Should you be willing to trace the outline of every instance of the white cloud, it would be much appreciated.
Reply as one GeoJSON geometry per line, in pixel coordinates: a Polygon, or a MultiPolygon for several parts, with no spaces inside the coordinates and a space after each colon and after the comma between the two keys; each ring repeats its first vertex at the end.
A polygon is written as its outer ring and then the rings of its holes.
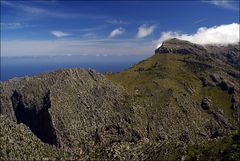
{"type": "Polygon", "coordinates": [[[225,24],[217,26],[209,27],[211,28],[203,27],[199,28],[196,33],[192,34],[184,34],[177,32],[170,31],[161,33],[161,37],[156,41],[153,42],[159,45],[156,47],[159,47],[162,43],[162,42],[168,39],[175,38],[176,38],[189,41],[195,43],[204,45],[207,44],[224,45],[231,44],[235,44],[239,42],[239,36],[240,24],[236,23],[231,23],[233,24],[225,24]]]}
{"type": "Polygon", "coordinates": [[[138,29],[137,38],[143,38],[147,36],[148,36],[153,33],[156,28],[156,26],[154,25],[148,26],[144,24],[145,25],[141,25],[138,29]]]}
{"type": "Polygon", "coordinates": [[[55,36],[60,38],[61,37],[70,36],[71,34],[60,31],[54,30],[56,31],[50,31],[51,34],[55,36]]]}
{"type": "Polygon", "coordinates": [[[236,10],[239,11],[239,1],[229,0],[211,0],[209,1],[204,1],[204,2],[218,6],[226,9],[236,10]]]}
{"type": "Polygon", "coordinates": [[[126,31],[121,27],[115,29],[110,33],[109,37],[113,38],[114,37],[122,34],[126,31]]]}

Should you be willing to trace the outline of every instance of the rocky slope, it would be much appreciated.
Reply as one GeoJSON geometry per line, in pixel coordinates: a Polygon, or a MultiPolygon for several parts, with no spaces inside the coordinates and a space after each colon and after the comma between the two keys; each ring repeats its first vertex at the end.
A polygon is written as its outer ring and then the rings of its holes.
{"type": "Polygon", "coordinates": [[[102,75],[92,70],[78,69],[65,69],[33,77],[17,78],[1,83],[0,88],[1,92],[0,99],[1,129],[5,130],[8,135],[1,133],[1,159],[6,160],[16,157],[16,151],[8,147],[20,147],[16,145],[22,142],[24,146],[16,159],[30,159],[37,153],[36,158],[56,158],[94,160],[195,160],[202,160],[239,159],[239,136],[238,132],[240,124],[239,93],[239,82],[240,78],[239,65],[239,46],[218,47],[202,46],[177,39],[173,39],[164,42],[162,46],[155,51],[155,55],[133,66],[129,69],[119,73],[102,75]],[[29,140],[35,148],[30,150],[26,144],[29,140]],[[20,140],[16,136],[20,134],[24,138],[20,140]],[[33,155],[29,155],[29,151],[33,151],[33,155]],[[222,145],[217,148],[213,145],[222,145]],[[211,153],[205,153],[211,149],[211,153]],[[7,125],[11,125],[10,129],[7,125]]]}
{"type": "Polygon", "coordinates": [[[36,77],[29,77],[10,80],[11,81],[1,83],[1,114],[7,115],[12,120],[19,124],[22,123],[29,127],[34,134],[45,143],[64,149],[76,150],[80,153],[84,153],[95,147],[98,144],[105,144],[125,139],[130,141],[135,139],[135,131],[130,126],[128,122],[130,116],[125,113],[129,110],[122,105],[121,101],[124,97],[122,89],[114,85],[102,75],[92,70],[74,69],[67,69],[49,73],[43,74],[36,77]]]}
{"type": "Polygon", "coordinates": [[[240,57],[239,53],[240,49],[240,45],[238,44],[234,45],[222,46],[206,45],[205,47],[210,55],[216,59],[220,59],[220,60],[235,66],[240,65],[240,57]]]}

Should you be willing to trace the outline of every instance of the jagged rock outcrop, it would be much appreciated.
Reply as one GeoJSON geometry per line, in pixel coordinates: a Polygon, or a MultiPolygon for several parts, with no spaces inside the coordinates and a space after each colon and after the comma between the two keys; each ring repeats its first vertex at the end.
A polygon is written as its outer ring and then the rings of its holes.
{"type": "Polygon", "coordinates": [[[207,49],[208,52],[213,58],[218,59],[227,63],[229,63],[233,65],[240,65],[240,54],[239,56],[240,48],[240,43],[233,45],[221,46],[211,45],[207,45],[203,46],[207,49]]]}
{"type": "Polygon", "coordinates": [[[22,123],[29,127],[34,134],[44,142],[62,148],[74,148],[78,147],[78,150],[88,151],[89,149],[97,144],[103,144],[119,140],[131,140],[135,138],[135,133],[133,128],[128,127],[129,123],[125,120],[131,120],[131,116],[124,113],[124,110],[127,111],[132,109],[124,107],[121,103],[124,96],[123,91],[108,80],[102,75],[92,70],[74,69],[67,69],[50,73],[46,73],[35,77],[18,78],[5,82],[1,82],[1,115],[6,115],[17,123],[22,123]]]}

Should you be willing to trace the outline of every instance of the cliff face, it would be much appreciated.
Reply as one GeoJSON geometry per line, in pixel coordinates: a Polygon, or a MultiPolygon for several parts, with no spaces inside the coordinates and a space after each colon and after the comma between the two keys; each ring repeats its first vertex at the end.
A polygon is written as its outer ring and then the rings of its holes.
{"type": "Polygon", "coordinates": [[[121,140],[124,138],[131,140],[132,138],[132,131],[128,128],[129,123],[125,120],[129,120],[131,116],[124,115],[124,107],[122,105],[123,93],[122,89],[114,85],[102,75],[92,70],[72,69],[67,69],[50,73],[42,74],[35,77],[19,78],[1,83],[1,114],[7,115],[10,118],[17,123],[22,123],[30,128],[33,133],[44,142],[62,148],[73,148],[77,147],[87,151],[89,147],[91,147],[99,143],[121,140]],[[104,139],[100,136],[104,133],[104,139]],[[122,132],[125,132],[123,136],[122,132]]]}
{"type": "Polygon", "coordinates": [[[174,39],[167,40],[162,43],[161,47],[155,50],[155,54],[159,53],[162,54],[167,53],[184,54],[201,54],[205,52],[205,53],[207,52],[205,48],[203,46],[186,41],[173,38],[174,39]]]}
{"type": "Polygon", "coordinates": [[[156,54],[160,53],[161,54],[173,53],[178,54],[193,54],[198,55],[205,58],[218,60],[233,65],[240,65],[240,54],[239,56],[240,48],[240,41],[238,44],[222,46],[218,45],[205,45],[203,46],[186,41],[180,40],[175,38],[173,39],[167,40],[158,48],[155,51],[156,54]]]}
{"type": "MultiPolygon", "coordinates": [[[[220,141],[230,136],[233,130],[238,129],[240,121],[239,96],[239,73],[237,64],[221,59],[214,59],[206,47],[174,39],[166,41],[157,51],[155,55],[135,65],[129,69],[119,73],[102,75],[92,70],[76,69],[66,69],[40,75],[33,77],[17,78],[6,82],[2,82],[0,87],[1,93],[0,97],[1,101],[0,112],[13,126],[13,133],[21,126],[27,127],[33,134],[33,140],[37,138],[43,142],[52,145],[52,154],[44,154],[45,144],[43,149],[36,149],[42,152],[42,156],[53,157],[71,157],[77,159],[97,159],[132,160],[175,160],[187,157],[191,159],[192,152],[188,148],[197,145],[201,146],[216,140],[220,141]],[[59,151],[63,152],[64,155],[59,155],[59,151]]],[[[6,156],[5,151],[1,150],[2,156],[6,156]]],[[[22,152],[18,159],[24,158],[22,152]]],[[[3,129],[7,124],[0,124],[3,129]]],[[[234,54],[239,56],[239,50],[234,54]]],[[[3,140],[5,135],[1,133],[3,140]]],[[[6,148],[5,144],[0,144],[6,148]]],[[[2,157],[6,159],[10,157],[2,157]]]]}

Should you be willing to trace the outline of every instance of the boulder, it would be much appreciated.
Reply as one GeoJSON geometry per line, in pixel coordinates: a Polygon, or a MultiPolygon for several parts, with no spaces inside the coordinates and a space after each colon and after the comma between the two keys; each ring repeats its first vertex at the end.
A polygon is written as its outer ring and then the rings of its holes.
{"type": "Polygon", "coordinates": [[[212,99],[207,98],[203,98],[201,102],[201,107],[205,110],[209,110],[212,105],[211,100],[212,99]]]}

